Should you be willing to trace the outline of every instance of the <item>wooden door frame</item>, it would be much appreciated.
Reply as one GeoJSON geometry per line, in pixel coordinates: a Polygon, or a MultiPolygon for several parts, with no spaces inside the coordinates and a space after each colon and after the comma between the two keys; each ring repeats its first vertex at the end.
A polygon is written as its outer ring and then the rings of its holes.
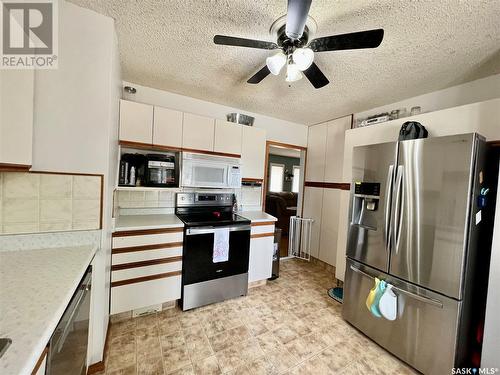
{"type": "MultiPolygon", "coordinates": [[[[305,183],[305,173],[307,158],[307,147],[303,146],[272,141],[266,140],[266,151],[265,160],[264,173],[262,197],[262,209],[265,213],[266,200],[266,196],[268,188],[268,180],[269,152],[271,146],[288,149],[291,149],[299,151],[304,151],[304,172],[303,170],[304,178],[305,183]]],[[[305,186],[302,184],[302,191],[304,191],[305,186]]],[[[303,199],[302,202],[303,205],[303,199]]]]}

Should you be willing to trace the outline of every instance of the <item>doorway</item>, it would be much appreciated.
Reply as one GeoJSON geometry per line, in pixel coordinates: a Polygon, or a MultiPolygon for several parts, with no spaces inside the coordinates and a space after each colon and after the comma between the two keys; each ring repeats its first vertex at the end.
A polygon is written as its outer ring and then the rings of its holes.
{"type": "Polygon", "coordinates": [[[268,141],[266,148],[266,161],[264,186],[263,193],[264,211],[269,214],[277,218],[276,227],[281,229],[280,252],[280,258],[290,257],[289,246],[289,235],[290,217],[295,216],[301,216],[304,184],[304,176],[306,156],[306,147],[268,141]]]}

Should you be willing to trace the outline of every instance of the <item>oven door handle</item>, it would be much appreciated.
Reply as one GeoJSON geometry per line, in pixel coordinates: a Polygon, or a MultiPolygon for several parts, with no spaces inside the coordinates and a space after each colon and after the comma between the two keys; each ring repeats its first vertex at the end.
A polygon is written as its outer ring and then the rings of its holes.
{"type": "Polygon", "coordinates": [[[186,235],[193,235],[208,234],[215,233],[216,229],[223,229],[221,228],[227,229],[231,232],[238,231],[242,231],[251,230],[251,226],[249,225],[241,225],[237,226],[220,226],[218,227],[214,226],[191,228],[186,229],[186,235]]]}

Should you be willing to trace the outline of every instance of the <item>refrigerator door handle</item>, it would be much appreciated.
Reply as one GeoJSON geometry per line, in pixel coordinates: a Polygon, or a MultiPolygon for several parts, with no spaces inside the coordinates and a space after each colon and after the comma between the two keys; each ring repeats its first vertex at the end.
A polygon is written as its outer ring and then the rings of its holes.
{"type": "MultiPolygon", "coordinates": [[[[409,297],[416,300],[432,305],[439,308],[443,308],[443,303],[440,301],[436,299],[423,296],[397,287],[393,285],[392,290],[393,290],[398,293],[404,294],[409,297]]],[[[350,268],[351,270],[364,276],[375,280],[375,276],[373,276],[351,265],[350,268]]]]}
{"type": "Polygon", "coordinates": [[[402,194],[403,186],[403,181],[404,167],[401,165],[397,167],[397,171],[395,187],[396,187],[396,194],[394,214],[394,224],[392,233],[393,235],[393,241],[395,252],[397,255],[399,251],[399,241],[401,233],[402,221],[403,215],[401,201],[403,193],[402,194]]]}
{"type": "Polygon", "coordinates": [[[390,241],[391,230],[390,225],[390,198],[393,187],[393,177],[394,165],[390,165],[388,169],[388,173],[386,183],[385,204],[384,217],[385,221],[384,234],[384,240],[387,252],[389,251],[390,241]]]}

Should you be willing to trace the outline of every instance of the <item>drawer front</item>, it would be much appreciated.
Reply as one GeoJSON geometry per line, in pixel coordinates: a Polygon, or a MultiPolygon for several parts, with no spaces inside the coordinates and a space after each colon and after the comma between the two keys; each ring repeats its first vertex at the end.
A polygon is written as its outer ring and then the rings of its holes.
{"type": "Polygon", "coordinates": [[[167,248],[154,249],[148,250],[136,251],[120,253],[112,253],[112,265],[151,260],[156,259],[160,259],[178,256],[182,256],[182,246],[177,246],[179,247],[167,248]]]}
{"type": "Polygon", "coordinates": [[[251,228],[251,235],[257,234],[272,233],[274,234],[275,226],[273,225],[252,225],[251,228]]]}
{"type": "Polygon", "coordinates": [[[183,241],[183,231],[179,232],[167,233],[141,235],[133,236],[113,237],[113,249],[122,248],[162,244],[181,242],[183,241]]]}
{"type": "Polygon", "coordinates": [[[115,270],[112,269],[111,278],[111,282],[133,279],[141,277],[145,277],[153,275],[177,271],[182,271],[182,261],[176,261],[174,262],[164,263],[138,267],[115,270]]]}
{"type": "Polygon", "coordinates": [[[110,305],[111,315],[144,307],[180,299],[181,295],[181,275],[169,277],[119,286],[111,288],[111,307],[110,305]]]}

